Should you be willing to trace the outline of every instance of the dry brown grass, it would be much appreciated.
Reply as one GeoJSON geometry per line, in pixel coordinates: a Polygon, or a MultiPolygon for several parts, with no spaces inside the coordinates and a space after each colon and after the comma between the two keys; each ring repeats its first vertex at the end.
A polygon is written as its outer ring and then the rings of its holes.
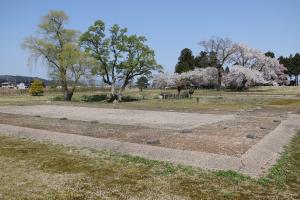
{"type": "MultiPolygon", "coordinates": [[[[75,105],[93,107],[121,108],[134,109],[161,110],[173,110],[193,112],[198,111],[212,111],[216,110],[233,111],[238,111],[248,109],[253,109],[258,107],[279,106],[286,108],[290,107],[294,110],[299,104],[300,87],[257,87],[245,92],[220,91],[212,90],[196,90],[195,93],[191,99],[172,100],[159,100],[158,97],[161,90],[148,89],[141,93],[136,89],[128,89],[124,94],[140,99],[140,101],[128,102],[123,102],[116,105],[100,101],[90,102],[84,102],[83,99],[87,96],[100,95],[107,94],[107,91],[99,90],[86,90],[83,88],[76,92],[72,102],[53,101],[56,97],[61,95],[60,91],[45,92],[45,96],[33,97],[27,94],[15,96],[0,96],[0,105],[24,105],[47,104],[52,103],[50,104],[71,105],[75,105]],[[196,103],[196,97],[199,97],[199,103],[196,103]]],[[[175,89],[168,92],[176,93],[175,89]]]]}
{"type": "Polygon", "coordinates": [[[300,162],[299,152],[300,134],[294,139],[276,166],[271,169],[270,174],[263,178],[255,180],[230,171],[208,172],[189,167],[177,166],[167,163],[147,160],[139,157],[125,156],[83,149],[79,150],[74,148],[36,142],[29,140],[0,136],[0,199],[60,199],[64,200],[91,199],[242,199],[298,199],[300,183],[297,179],[300,174],[299,168],[300,162]]]}

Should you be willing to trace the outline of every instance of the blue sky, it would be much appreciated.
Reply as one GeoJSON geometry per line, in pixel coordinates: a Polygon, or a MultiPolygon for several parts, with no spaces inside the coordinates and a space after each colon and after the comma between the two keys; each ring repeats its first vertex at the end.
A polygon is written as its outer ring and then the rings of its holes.
{"type": "Polygon", "coordinates": [[[180,52],[183,48],[189,48],[196,54],[200,53],[199,41],[208,39],[212,36],[228,37],[235,41],[244,43],[251,47],[265,51],[269,50],[274,51],[276,55],[288,55],[292,53],[300,52],[300,0],[196,0],[100,0],[0,0],[0,74],[23,75],[47,77],[47,70],[41,65],[30,68],[27,64],[29,53],[20,47],[25,37],[36,34],[38,24],[42,16],[47,14],[49,10],[64,10],[70,17],[70,22],[67,27],[84,32],[96,19],[102,19],[108,27],[115,23],[123,27],[127,27],[130,33],[146,36],[148,45],[155,50],[157,61],[168,71],[173,71],[180,52]]]}

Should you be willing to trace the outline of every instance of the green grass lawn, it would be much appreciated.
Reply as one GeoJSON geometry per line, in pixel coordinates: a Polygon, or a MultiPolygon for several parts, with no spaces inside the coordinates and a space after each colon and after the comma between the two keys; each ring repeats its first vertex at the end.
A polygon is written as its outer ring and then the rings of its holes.
{"type": "Polygon", "coordinates": [[[190,167],[180,166],[168,163],[148,160],[138,157],[120,155],[86,149],[78,149],[45,143],[36,142],[31,140],[0,136],[0,199],[100,199],[242,199],[300,199],[300,179],[300,132],[285,150],[277,164],[271,169],[268,175],[257,180],[231,171],[224,171],[210,172],[190,167]]]}

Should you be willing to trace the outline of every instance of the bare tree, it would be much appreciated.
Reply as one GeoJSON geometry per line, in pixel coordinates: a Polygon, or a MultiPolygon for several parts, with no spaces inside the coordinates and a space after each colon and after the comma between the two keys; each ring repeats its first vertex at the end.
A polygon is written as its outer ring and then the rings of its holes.
{"type": "Polygon", "coordinates": [[[230,40],[231,39],[225,38],[213,37],[213,38],[199,42],[200,46],[204,48],[206,52],[209,52],[215,54],[215,57],[217,65],[216,67],[218,71],[218,81],[217,90],[220,90],[222,82],[222,77],[223,67],[229,63],[231,62],[230,56],[235,53],[234,43],[230,40]]]}

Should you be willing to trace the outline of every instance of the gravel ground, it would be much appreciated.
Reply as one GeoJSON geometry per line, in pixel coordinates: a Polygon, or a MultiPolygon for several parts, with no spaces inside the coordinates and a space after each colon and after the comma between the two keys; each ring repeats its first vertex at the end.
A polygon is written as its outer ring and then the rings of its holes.
{"type": "MultiPolygon", "coordinates": [[[[221,121],[213,123],[205,124],[193,129],[181,130],[167,129],[159,127],[151,128],[143,126],[114,124],[108,123],[102,123],[94,120],[88,121],[66,119],[68,120],[60,120],[60,118],[49,118],[38,115],[34,116],[18,114],[9,114],[0,112],[0,123],[4,124],[65,133],[75,134],[100,138],[140,144],[145,144],[181,150],[196,151],[219,154],[240,157],[252,146],[273,130],[280,124],[280,120],[286,118],[287,114],[277,110],[256,109],[258,110],[246,110],[235,114],[235,118],[231,120],[221,121]],[[256,138],[251,138],[245,137],[249,134],[254,134],[256,138]],[[160,141],[153,144],[151,141],[160,141]],[[151,144],[148,143],[150,139],[151,144]]],[[[227,115],[227,112],[214,113],[215,114],[220,114],[227,115]]]]}
{"type": "Polygon", "coordinates": [[[143,126],[153,128],[160,128],[177,130],[195,128],[207,124],[234,119],[236,117],[233,115],[209,114],[189,113],[170,112],[137,110],[115,109],[98,108],[78,107],[65,106],[49,105],[37,105],[33,106],[10,106],[0,107],[0,112],[5,113],[28,115],[34,116],[39,115],[43,117],[58,118],[66,118],[74,120],[78,120],[87,121],[97,120],[101,123],[105,123],[127,125],[143,126]]]}

